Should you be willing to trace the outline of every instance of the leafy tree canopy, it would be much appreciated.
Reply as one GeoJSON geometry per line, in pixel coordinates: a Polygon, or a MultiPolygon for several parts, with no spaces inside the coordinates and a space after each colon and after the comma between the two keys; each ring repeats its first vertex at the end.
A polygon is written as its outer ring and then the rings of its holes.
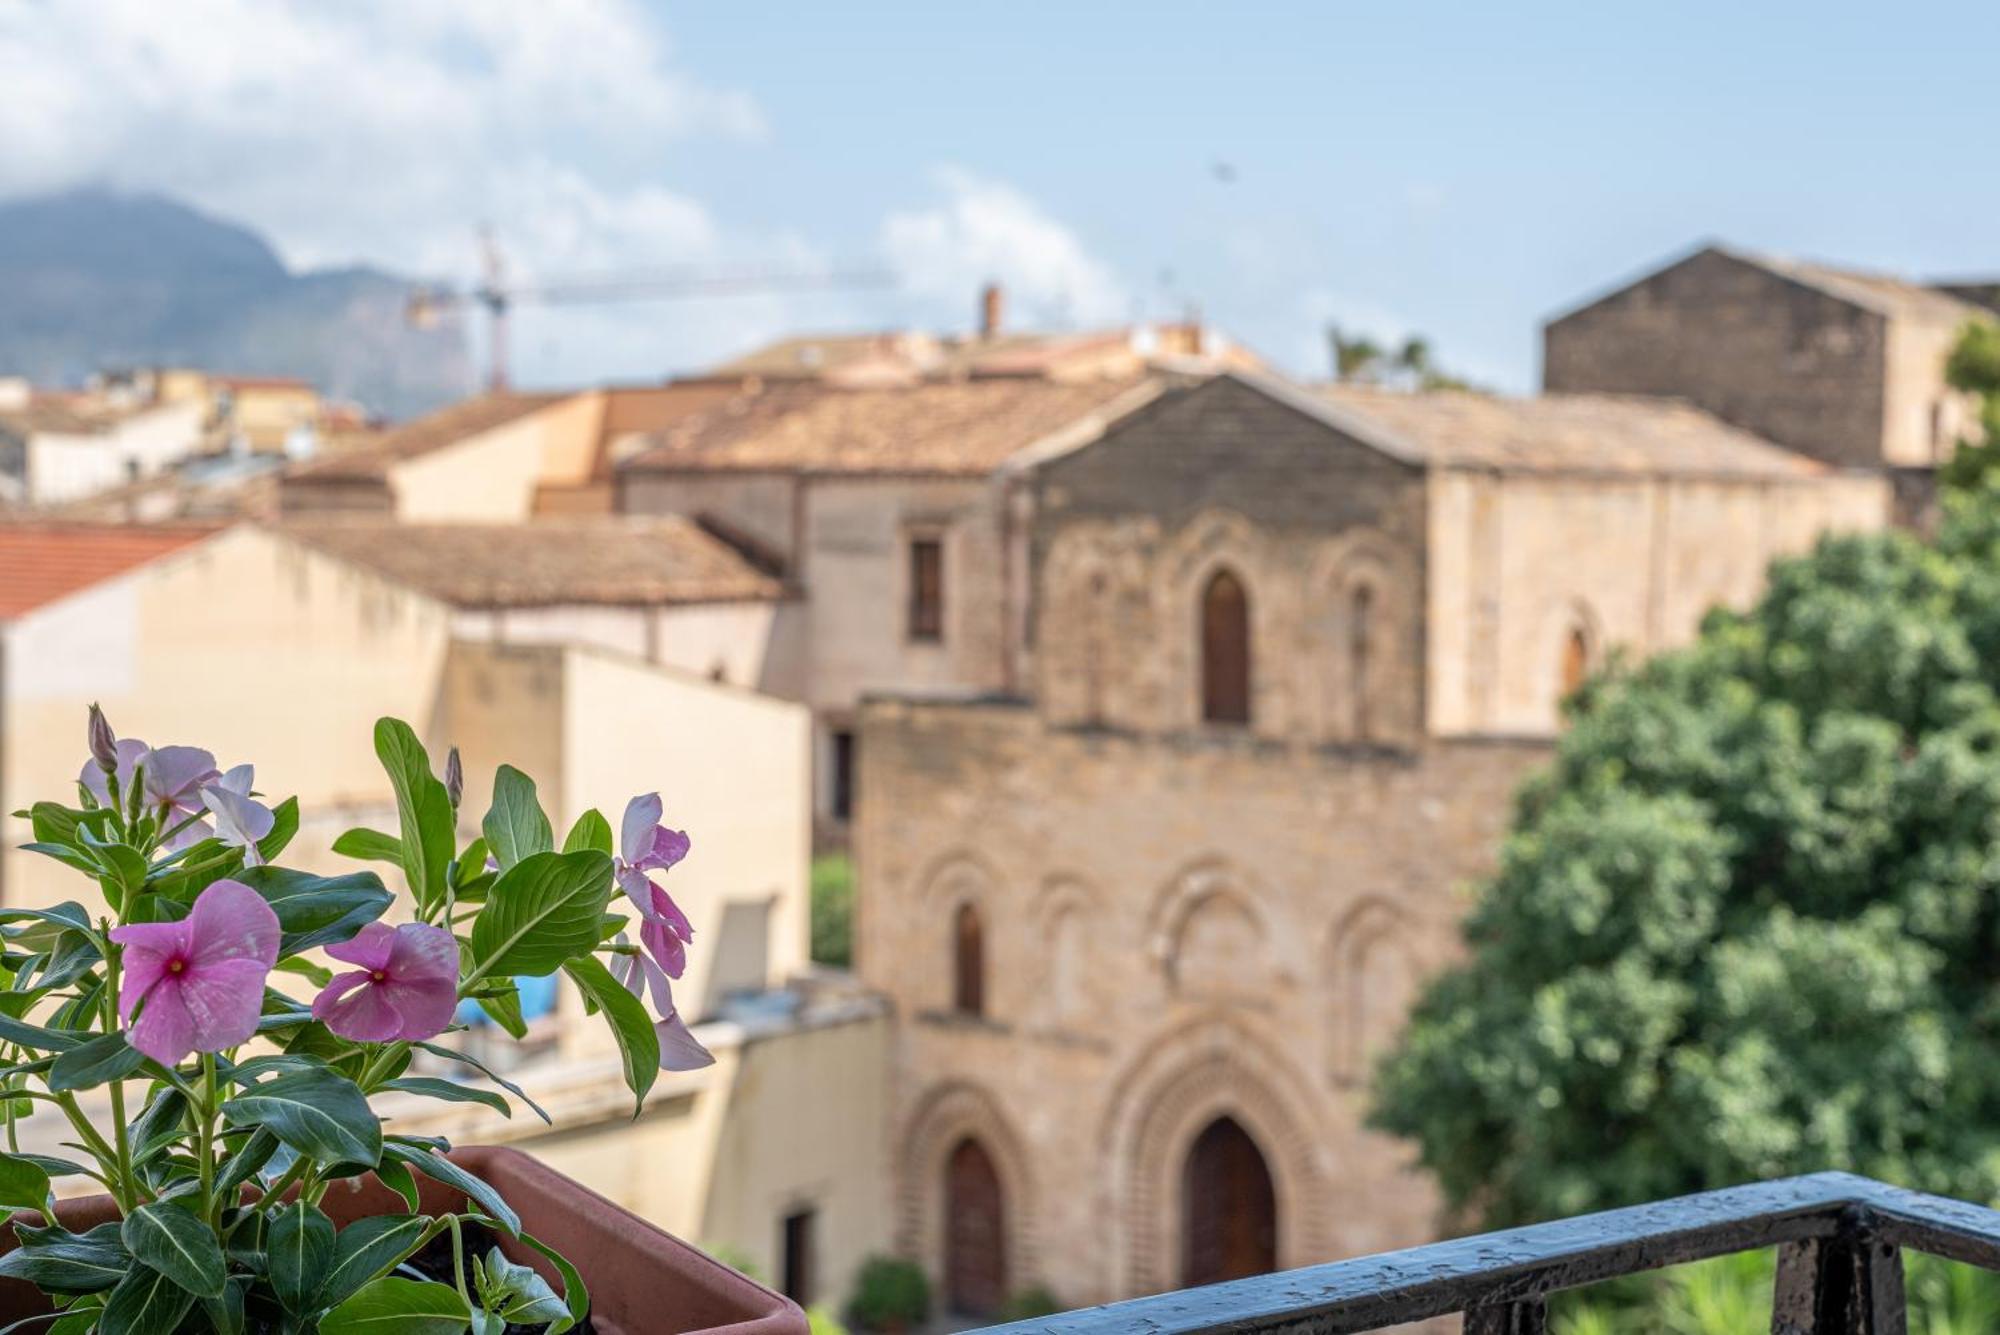
{"type": "Polygon", "coordinates": [[[1496,1225],[1587,1211],[1742,1181],[1838,1167],[1977,1201],[2000,1199],[2000,470],[1949,494],[1935,543],[1901,532],[1824,539],[1809,555],[1775,564],[1765,597],[1747,614],[1711,613],[1695,645],[1595,680],[1579,694],[1550,768],[1525,789],[1500,864],[1466,923],[1467,958],[1429,986],[1377,1077],[1376,1125],[1414,1139],[1454,1207],[1496,1225]]]}

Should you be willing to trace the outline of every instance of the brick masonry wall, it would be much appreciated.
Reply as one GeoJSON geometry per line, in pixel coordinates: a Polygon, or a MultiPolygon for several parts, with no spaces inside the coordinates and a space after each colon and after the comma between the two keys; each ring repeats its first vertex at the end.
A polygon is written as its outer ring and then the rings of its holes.
{"type": "Polygon", "coordinates": [[[1045,1282],[1068,1304],[1174,1287],[1179,1282],[1180,1174],[1192,1139],[1217,1116],[1233,1116],[1261,1146],[1276,1182],[1282,1267],[1411,1244],[1435,1235],[1437,1202],[1403,1147],[1363,1129],[1363,1084],[1370,1060],[1395,1031],[1420,979],[1453,954],[1461,887],[1491,864],[1519,779],[1547,753],[1532,742],[1452,742],[1408,750],[1288,747],[1239,733],[1153,737],[1051,726],[1030,707],[878,701],[864,709],[860,775],[858,969],[896,1004],[894,1112],[888,1130],[898,1196],[898,1244],[937,1273],[942,1261],[943,1162],[964,1136],[976,1136],[998,1164],[1007,1204],[1009,1287],[1045,1282]],[[971,903],[984,921],[987,1011],[983,1019],[951,1014],[952,927],[960,905],[971,903]]]}
{"type": "Polygon", "coordinates": [[[1551,392],[1611,392],[1683,398],[1737,425],[1809,455],[1848,466],[1884,463],[1889,364],[1887,319],[1719,252],[1703,251],[1588,306],[1550,321],[1544,331],[1544,387],[1551,392]]]}

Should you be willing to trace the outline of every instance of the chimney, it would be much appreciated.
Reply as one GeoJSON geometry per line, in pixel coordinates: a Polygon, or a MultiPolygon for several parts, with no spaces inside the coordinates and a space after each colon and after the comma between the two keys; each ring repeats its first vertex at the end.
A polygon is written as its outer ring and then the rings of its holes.
{"type": "Polygon", "coordinates": [[[989,282],[981,289],[980,304],[980,336],[985,339],[992,339],[998,335],[1002,320],[1004,297],[1003,288],[996,282],[989,282]]]}

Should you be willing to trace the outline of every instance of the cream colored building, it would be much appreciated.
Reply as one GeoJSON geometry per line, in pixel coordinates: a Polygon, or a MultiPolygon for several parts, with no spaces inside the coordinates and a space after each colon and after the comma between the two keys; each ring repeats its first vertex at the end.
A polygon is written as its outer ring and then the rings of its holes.
{"type": "Polygon", "coordinates": [[[0,386],[0,501],[43,507],[75,501],[161,475],[197,452],[202,446],[203,415],[199,405],[184,403],[107,404],[79,395],[50,396],[34,393],[16,381],[14,387],[0,386]]]}
{"type": "Polygon", "coordinates": [[[600,388],[572,393],[492,393],[469,399],[392,429],[366,445],[325,455],[289,472],[281,485],[281,510],[287,516],[366,513],[413,523],[514,523],[539,515],[610,511],[612,466],[633,441],[733,395],[733,383],[600,388]]]}
{"type": "MultiPolygon", "coordinates": [[[[569,642],[547,625],[513,643],[423,581],[335,553],[333,542],[262,528],[0,525],[0,812],[75,792],[87,705],[95,700],[124,734],[212,749],[221,764],[255,763],[260,791],[299,797],[304,820],[286,863],[315,870],[354,869],[325,850],[348,827],[395,828],[394,797],[372,751],[371,724],[384,714],[408,719],[438,757],[457,744],[466,762],[465,824],[484,811],[494,768],[505,760],[530,772],[559,831],[592,805],[616,821],[630,795],[659,790],[670,820],[692,832],[695,852],[673,874],[674,893],[698,928],[678,1000],[719,1056],[715,1067],[671,1078],[636,1128],[608,1038],[567,994],[512,1073],[547,1101],[557,1125],[458,1126],[453,1134],[515,1140],[677,1232],[779,1266],[787,1219],[809,1213],[821,1293],[842,1292],[857,1253],[886,1235],[887,1188],[876,1135],[886,1083],[879,1006],[797,981],[808,968],[809,717],[802,707],[677,666],[664,648],[653,663],[613,645],[569,642]]],[[[769,615],[775,588],[672,520],[612,522],[649,560],[592,577],[652,586],[660,601],[638,613],[674,644],[673,609],[708,617],[704,588],[769,615]]],[[[17,847],[30,838],[23,821],[0,815],[0,904],[45,904],[92,893],[75,873],[17,847]]],[[[531,542],[515,541],[513,569],[561,593],[567,569],[534,560],[531,542]]]]}
{"type": "Polygon", "coordinates": [[[1425,976],[1454,953],[1462,887],[1492,865],[1519,781],[1546,756],[1562,696],[1615,648],[1642,655],[1688,641],[1708,605],[1742,605],[1757,593],[1766,563],[1830,531],[1881,528],[1891,515],[1889,482],[1781,449],[1683,404],[1585,396],[1530,399],[1307,389],[1227,374],[1167,391],[1092,438],[1006,469],[1019,495],[1031,657],[1015,696],[883,694],[862,708],[857,968],[894,1006],[893,1162],[899,1247],[929,1268],[952,1307],[986,1313],[1007,1294],[1045,1283],[1067,1306],[1424,1242],[1438,1229],[1436,1197],[1401,1146],[1365,1129],[1365,1076],[1425,976]]]}

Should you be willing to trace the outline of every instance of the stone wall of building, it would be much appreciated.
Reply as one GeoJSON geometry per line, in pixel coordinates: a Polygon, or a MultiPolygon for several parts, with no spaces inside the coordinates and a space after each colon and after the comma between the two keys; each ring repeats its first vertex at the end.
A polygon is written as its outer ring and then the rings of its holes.
{"type": "Polygon", "coordinates": [[[1240,731],[1193,732],[1166,739],[1051,725],[1030,707],[877,701],[863,711],[857,964],[866,983],[892,997],[897,1015],[890,1128],[898,1246],[940,1275],[944,1261],[944,1164],[968,1136],[991,1156],[1001,1181],[1007,1287],[1047,1283],[1064,1303],[1089,1303],[1180,1284],[1181,1174],[1195,1137],[1218,1117],[1232,1117],[1256,1142],[1276,1187],[1277,1263],[1292,1266],[1415,1243],[1435,1236],[1436,1199],[1403,1147],[1364,1129],[1363,1085],[1372,1057],[1394,1033],[1420,979],[1455,951],[1461,888],[1494,859],[1515,786],[1546,750],[1529,742],[1430,743],[1413,750],[1285,747],[1240,731]],[[984,1014],[955,1011],[955,932],[966,905],[983,925],[984,1014]]]}
{"type": "Polygon", "coordinates": [[[1615,650],[1635,659],[1691,642],[1712,607],[1746,608],[1761,593],[1770,560],[1804,551],[1824,532],[1870,532],[1892,522],[1891,481],[1880,474],[1837,474],[1794,481],[1719,477],[1592,476],[1439,471],[1430,479],[1430,548],[1427,620],[1429,727],[1435,734],[1552,734],[1558,725],[1571,637],[1580,637],[1585,667],[1595,667],[1615,650]]]}
{"type": "Polygon", "coordinates": [[[1199,660],[1203,590],[1219,571],[1228,571],[1245,587],[1251,627],[1252,730],[1258,737],[1307,745],[1354,742],[1407,745],[1423,728],[1424,481],[1421,471],[1352,441],[1241,383],[1224,380],[1167,397],[1094,444],[1039,470],[1032,547],[1034,691],[1052,720],[1149,733],[1200,726],[1199,660]]]}
{"type": "Polygon", "coordinates": [[[1685,399],[1724,419],[1801,452],[1842,465],[1873,466],[1885,463],[1889,321],[1884,317],[1711,248],[1548,323],[1544,330],[1544,387],[1548,392],[1637,394],[1685,399]]]}

